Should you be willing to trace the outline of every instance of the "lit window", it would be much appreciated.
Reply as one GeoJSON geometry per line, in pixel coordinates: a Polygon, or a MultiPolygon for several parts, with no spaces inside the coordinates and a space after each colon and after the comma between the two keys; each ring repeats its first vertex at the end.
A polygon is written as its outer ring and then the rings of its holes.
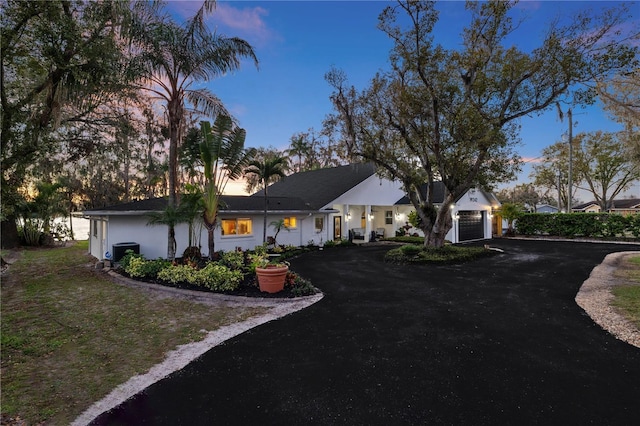
{"type": "Polygon", "coordinates": [[[252,223],[251,219],[245,218],[240,218],[236,219],[221,219],[221,231],[223,236],[240,235],[248,235],[252,234],[252,223]]]}
{"type": "Polygon", "coordinates": [[[386,210],[385,213],[385,224],[389,225],[393,224],[393,214],[391,210],[386,210]]]}
{"type": "Polygon", "coordinates": [[[288,228],[296,228],[297,224],[297,222],[296,217],[285,217],[284,220],[284,225],[288,228]]]}
{"type": "Polygon", "coordinates": [[[315,220],[315,231],[318,233],[322,231],[323,230],[324,218],[322,217],[316,217],[315,220]]]}

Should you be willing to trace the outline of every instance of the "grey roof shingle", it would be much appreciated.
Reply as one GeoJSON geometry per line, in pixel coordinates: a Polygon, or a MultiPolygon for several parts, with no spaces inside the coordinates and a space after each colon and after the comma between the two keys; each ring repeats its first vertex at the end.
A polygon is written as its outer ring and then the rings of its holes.
{"type": "MultiPolygon", "coordinates": [[[[436,204],[441,204],[444,200],[445,187],[442,181],[435,181],[434,184],[433,202],[436,204]]],[[[395,205],[410,205],[411,201],[407,195],[406,195],[396,202],[395,205]]],[[[422,189],[423,193],[426,193],[426,184],[424,184],[422,189]]]]}
{"type": "MultiPolygon", "coordinates": [[[[352,164],[335,167],[315,170],[298,173],[288,176],[268,187],[268,197],[295,197],[305,200],[311,208],[317,210],[322,208],[374,174],[376,169],[373,164],[352,164]]],[[[261,189],[250,197],[263,197],[265,193],[261,189]]]]}
{"type": "MultiPolygon", "coordinates": [[[[98,215],[102,213],[134,212],[139,213],[162,211],[167,207],[168,199],[164,197],[129,202],[96,209],[86,210],[83,214],[90,215],[98,215]]],[[[264,209],[264,198],[242,196],[224,195],[221,198],[223,205],[219,213],[256,212],[262,212],[264,209]]],[[[273,211],[312,211],[308,204],[301,199],[292,197],[275,197],[269,196],[268,205],[268,210],[273,211]]]]}

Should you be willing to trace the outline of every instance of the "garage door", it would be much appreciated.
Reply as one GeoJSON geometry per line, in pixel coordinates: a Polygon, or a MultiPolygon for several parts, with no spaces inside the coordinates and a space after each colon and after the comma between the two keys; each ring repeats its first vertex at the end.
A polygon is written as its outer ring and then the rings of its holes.
{"type": "Polygon", "coordinates": [[[484,235],[484,211],[458,211],[459,218],[458,222],[459,236],[459,241],[466,241],[485,238],[484,235]]]}

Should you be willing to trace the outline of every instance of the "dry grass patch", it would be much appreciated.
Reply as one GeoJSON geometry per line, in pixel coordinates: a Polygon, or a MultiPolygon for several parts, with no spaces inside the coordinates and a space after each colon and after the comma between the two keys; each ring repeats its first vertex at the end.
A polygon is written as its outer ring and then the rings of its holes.
{"type": "Polygon", "coordinates": [[[612,288],[612,293],[614,297],[612,304],[620,313],[628,319],[640,330],[640,256],[627,256],[622,259],[618,269],[615,275],[628,283],[612,288]]]}
{"type": "Polygon", "coordinates": [[[266,308],[242,308],[223,306],[208,306],[183,300],[157,298],[138,290],[114,284],[105,275],[94,270],[84,242],[65,248],[26,250],[2,277],[1,292],[2,307],[1,346],[2,391],[1,400],[3,418],[20,416],[29,424],[45,422],[52,424],[68,424],[93,403],[133,376],[144,373],[163,360],[166,353],[181,344],[201,340],[207,331],[266,312],[266,308]]]}

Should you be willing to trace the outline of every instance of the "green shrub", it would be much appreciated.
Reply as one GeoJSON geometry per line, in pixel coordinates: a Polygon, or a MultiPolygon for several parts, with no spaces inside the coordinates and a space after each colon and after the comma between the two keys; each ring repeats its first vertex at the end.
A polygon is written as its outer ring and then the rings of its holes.
{"type": "Polygon", "coordinates": [[[406,243],[410,244],[423,245],[424,243],[424,237],[402,236],[395,236],[397,237],[393,237],[387,238],[387,240],[395,242],[406,243]]]}
{"type": "Polygon", "coordinates": [[[337,246],[343,247],[352,246],[356,244],[352,242],[345,238],[346,239],[341,239],[337,244],[337,246]]]}
{"type": "Polygon", "coordinates": [[[214,262],[209,262],[203,269],[197,269],[188,265],[183,265],[171,266],[158,272],[158,278],[167,282],[174,284],[185,282],[193,285],[205,287],[215,291],[224,291],[235,290],[240,284],[243,278],[242,272],[235,270],[231,270],[225,266],[214,262]]]}
{"type": "Polygon", "coordinates": [[[195,285],[203,286],[215,291],[229,291],[237,289],[243,278],[243,273],[237,270],[232,270],[223,265],[212,262],[209,262],[206,267],[197,271],[195,285]]]}
{"type": "Polygon", "coordinates": [[[309,280],[305,279],[296,273],[292,271],[288,271],[286,276],[285,283],[285,288],[290,288],[293,295],[297,297],[300,296],[311,295],[316,293],[316,290],[309,280]]]}
{"type": "Polygon", "coordinates": [[[160,271],[171,266],[170,262],[162,259],[152,260],[146,260],[142,257],[132,257],[129,261],[125,270],[131,277],[155,279],[160,271]]]}
{"type": "Polygon", "coordinates": [[[623,216],[619,214],[601,213],[541,214],[534,213],[521,215],[516,224],[516,230],[519,235],[542,235],[571,237],[624,237],[632,233],[636,238],[640,237],[640,218],[634,216],[623,216]]]}
{"type": "Polygon", "coordinates": [[[125,251],[125,255],[119,260],[120,267],[126,271],[132,259],[137,258],[145,259],[143,255],[134,253],[134,251],[130,249],[129,249],[125,251]]]}
{"type": "Polygon", "coordinates": [[[333,240],[329,240],[325,242],[323,247],[328,248],[334,247],[336,246],[336,242],[333,240]]]}
{"type": "Polygon", "coordinates": [[[487,250],[481,247],[465,247],[449,245],[439,248],[430,247],[424,248],[409,245],[405,245],[388,251],[385,255],[384,260],[393,263],[435,263],[458,262],[470,261],[483,256],[495,254],[495,251],[487,250]]]}
{"type": "Polygon", "coordinates": [[[224,265],[233,270],[242,270],[244,266],[244,253],[240,251],[228,251],[221,254],[220,262],[224,265]]]}
{"type": "Polygon", "coordinates": [[[174,284],[185,282],[193,284],[196,282],[196,276],[197,270],[193,267],[189,265],[171,265],[173,266],[164,269],[159,272],[157,278],[162,280],[174,284]]]}
{"type": "Polygon", "coordinates": [[[405,256],[414,256],[421,252],[422,251],[422,247],[415,245],[411,244],[407,244],[400,247],[400,249],[405,256]]]}

